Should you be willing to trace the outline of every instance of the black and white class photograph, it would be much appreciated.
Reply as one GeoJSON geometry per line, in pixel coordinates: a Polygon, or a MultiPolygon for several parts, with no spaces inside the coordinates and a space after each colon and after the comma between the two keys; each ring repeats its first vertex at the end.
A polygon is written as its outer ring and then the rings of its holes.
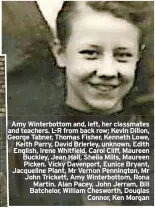
{"type": "Polygon", "coordinates": [[[5,80],[6,80],[5,72],[6,58],[4,55],[0,55],[0,207],[4,207],[8,206],[8,199],[7,180],[7,157],[6,132],[6,99],[5,99],[6,97],[5,92],[6,94],[6,89],[5,84],[6,84],[5,80]]]}
{"type": "MultiPolygon", "coordinates": [[[[30,193],[28,189],[32,181],[24,180],[23,174],[12,174],[12,170],[23,167],[24,161],[20,154],[11,153],[14,148],[14,141],[10,141],[9,150],[9,203],[14,206],[19,205],[55,205],[110,206],[148,206],[154,204],[154,140],[154,42],[154,1],[60,1],[42,0],[38,1],[2,1],[2,52],[7,55],[7,91],[8,113],[8,125],[13,121],[57,121],[89,121],[99,123],[107,122],[112,129],[114,123],[120,128],[129,127],[124,131],[118,133],[129,133],[133,139],[141,141],[142,146],[136,146],[136,141],[132,147],[131,141],[128,137],[119,143],[123,142],[137,150],[129,153],[138,155],[128,168],[137,170],[136,174],[141,174],[140,169],[146,167],[146,160],[148,161],[149,173],[145,170],[141,181],[147,181],[148,186],[141,183],[139,177],[133,179],[134,183],[129,182],[133,175],[128,182],[124,179],[120,181],[116,179],[106,183],[106,173],[103,169],[104,180],[109,189],[108,193],[103,192],[103,187],[97,190],[90,191],[89,182],[85,182],[87,173],[84,174],[83,189],[71,186],[74,190],[67,193],[48,194],[40,193],[30,193]],[[132,132],[130,127],[147,127],[149,137],[142,134],[138,128],[132,132]],[[134,191],[127,190],[132,186],[134,191]],[[114,192],[113,183],[116,188],[114,192]],[[121,190],[116,193],[116,189],[121,190]],[[109,192],[109,198],[106,197],[109,192]]],[[[96,149],[101,147],[105,143],[95,139],[96,149]]],[[[116,135],[117,133],[113,128],[108,134],[112,133],[116,135]]],[[[115,161],[117,157],[111,157],[111,162],[115,161]]],[[[86,152],[91,153],[89,146],[86,152]]],[[[120,159],[120,163],[123,167],[124,163],[120,159]]],[[[110,145],[115,141],[109,140],[110,145]]],[[[92,129],[92,133],[97,131],[92,129]]],[[[78,163],[78,159],[73,162],[78,163]]],[[[80,174],[76,170],[76,175],[80,174]]],[[[116,154],[115,149],[112,153],[116,154]]]]}

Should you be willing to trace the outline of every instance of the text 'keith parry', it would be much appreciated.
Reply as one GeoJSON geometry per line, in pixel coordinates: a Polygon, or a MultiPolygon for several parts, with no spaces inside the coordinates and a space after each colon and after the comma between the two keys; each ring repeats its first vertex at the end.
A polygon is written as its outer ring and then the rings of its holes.
{"type": "Polygon", "coordinates": [[[16,141],[16,147],[42,147],[49,148],[53,148],[53,143],[51,142],[42,142],[34,141],[33,143],[29,141],[22,142],[20,141],[16,141]]]}

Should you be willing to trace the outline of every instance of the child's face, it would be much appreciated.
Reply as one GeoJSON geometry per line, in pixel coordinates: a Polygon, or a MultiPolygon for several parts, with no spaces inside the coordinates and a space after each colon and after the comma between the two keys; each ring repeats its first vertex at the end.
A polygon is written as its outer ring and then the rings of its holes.
{"type": "Polygon", "coordinates": [[[67,80],[67,104],[76,109],[89,112],[93,110],[97,110],[106,113],[111,113],[120,110],[122,107],[123,98],[128,94],[133,84],[135,75],[136,65],[139,53],[139,31],[137,27],[127,21],[113,16],[110,13],[102,12],[89,11],[79,14],[72,20],[72,30],[65,50],[61,56],[63,60],[63,63],[66,68],[67,80]]]}

